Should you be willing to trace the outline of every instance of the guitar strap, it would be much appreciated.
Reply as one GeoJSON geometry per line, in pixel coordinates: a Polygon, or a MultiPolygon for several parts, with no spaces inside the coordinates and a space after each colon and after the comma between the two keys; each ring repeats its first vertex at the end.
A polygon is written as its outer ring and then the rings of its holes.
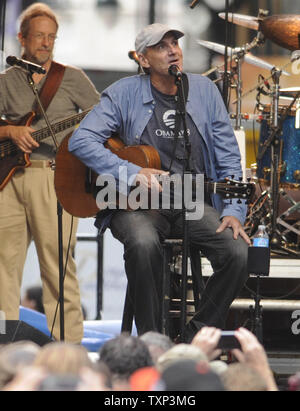
{"type": "MultiPolygon", "coordinates": [[[[179,137],[181,122],[182,118],[180,113],[182,109],[178,95],[177,96],[176,112],[175,119],[175,124],[174,139],[174,143],[171,161],[170,163],[169,170],[167,171],[171,172],[172,164],[173,166],[173,161],[175,157],[177,145],[179,137]]],[[[182,73],[182,81],[184,94],[185,102],[186,102],[188,98],[189,88],[189,84],[187,75],[184,73],[182,73]]]]}
{"type": "MultiPolygon", "coordinates": [[[[40,99],[45,111],[46,111],[50,104],[60,85],[65,71],[65,66],[59,63],[52,61],[47,77],[40,91],[39,95],[40,99]]],[[[35,111],[37,115],[41,115],[39,107],[36,102],[36,107],[37,107],[35,111]]]]}

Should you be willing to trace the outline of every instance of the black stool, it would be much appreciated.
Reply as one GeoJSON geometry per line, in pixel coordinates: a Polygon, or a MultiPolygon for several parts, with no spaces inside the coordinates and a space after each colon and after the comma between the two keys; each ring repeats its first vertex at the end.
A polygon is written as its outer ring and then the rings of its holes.
{"type": "MultiPolygon", "coordinates": [[[[171,337],[176,336],[179,332],[183,334],[182,326],[176,329],[175,321],[181,317],[181,312],[185,313],[183,325],[187,322],[187,315],[193,315],[193,312],[187,312],[186,307],[193,305],[195,311],[197,310],[201,294],[204,288],[204,284],[202,276],[202,272],[200,251],[190,245],[189,252],[189,257],[191,268],[191,275],[187,275],[187,289],[193,289],[193,299],[182,299],[180,291],[182,286],[181,269],[181,261],[178,265],[182,251],[183,243],[182,239],[167,239],[162,243],[163,251],[163,273],[161,293],[160,318],[160,332],[171,337]],[[174,320],[171,325],[170,319],[174,320]]],[[[130,299],[128,284],[126,294],[123,312],[121,331],[131,333],[134,315],[133,306],[130,299]]]]}

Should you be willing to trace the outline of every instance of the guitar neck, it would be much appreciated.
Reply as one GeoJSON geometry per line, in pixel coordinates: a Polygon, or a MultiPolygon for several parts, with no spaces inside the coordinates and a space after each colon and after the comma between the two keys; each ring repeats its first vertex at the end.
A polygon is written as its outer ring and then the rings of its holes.
{"type": "MultiPolygon", "coordinates": [[[[204,180],[204,191],[208,194],[216,194],[220,195],[224,199],[239,199],[237,200],[243,199],[247,200],[253,197],[255,190],[255,185],[252,183],[248,183],[231,179],[226,177],[224,180],[215,182],[211,181],[204,180]]],[[[202,182],[197,180],[198,179],[193,179],[191,189],[192,195],[196,194],[197,189],[201,187],[202,182]]],[[[165,176],[165,181],[168,185],[173,178],[169,176],[165,176]]],[[[174,186],[172,187],[173,191],[174,191],[174,186]]],[[[183,187],[180,184],[179,187],[183,187]]],[[[159,181],[161,182],[161,178],[159,181]]]]}
{"type": "MultiPolygon", "coordinates": [[[[82,112],[68,118],[60,121],[51,125],[52,129],[55,134],[63,131],[74,126],[80,122],[86,115],[90,110],[91,109],[89,109],[82,112]]],[[[31,134],[34,139],[38,142],[40,142],[45,139],[51,135],[51,133],[48,127],[44,128],[36,131],[31,134]]]]}

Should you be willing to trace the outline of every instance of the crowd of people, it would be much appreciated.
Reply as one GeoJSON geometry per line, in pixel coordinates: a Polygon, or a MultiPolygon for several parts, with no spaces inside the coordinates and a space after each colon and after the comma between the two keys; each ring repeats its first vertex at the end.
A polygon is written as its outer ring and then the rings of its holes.
{"type": "MultiPolygon", "coordinates": [[[[159,23],[146,26],[136,37],[135,48],[139,64],[139,74],[117,81],[100,94],[81,69],[54,62],[53,53],[59,25],[56,14],[44,3],[36,3],[22,12],[18,37],[21,47],[22,67],[12,67],[0,74],[0,116],[8,121],[0,124],[0,142],[18,154],[17,166],[9,169],[0,191],[0,310],[4,312],[7,320],[18,320],[23,267],[29,244],[33,240],[36,246],[41,270],[42,288],[27,294],[23,305],[44,312],[55,339],[59,340],[59,321],[55,314],[59,295],[59,266],[57,240],[57,203],[52,166],[57,147],[50,135],[43,140],[34,139],[34,132],[45,127],[46,122],[31,87],[37,91],[52,124],[78,115],[80,111],[91,110],[69,140],[68,150],[95,173],[113,176],[121,194],[131,194],[139,183],[148,193],[162,192],[159,176],[192,174],[194,180],[199,174],[209,181],[219,181],[231,176],[238,180],[242,175],[240,151],[219,89],[205,76],[183,72],[183,53],[179,41],[184,36],[183,32],[159,23]],[[108,140],[117,134],[126,146],[139,145],[150,147],[158,153],[160,164],[155,167],[147,164],[139,165],[106,149],[108,140]],[[43,68],[32,73],[28,84],[28,61],[43,68]]],[[[217,347],[221,331],[225,326],[229,308],[248,278],[247,262],[250,240],[243,227],[247,211],[245,200],[221,198],[215,190],[203,193],[203,214],[187,222],[182,219],[183,211],[175,208],[129,210],[120,208],[98,213],[95,224],[102,231],[108,228],[124,246],[124,258],[130,300],[132,304],[138,336],[122,334],[104,343],[95,361],[81,344],[83,333],[83,317],[74,256],[77,222],[71,215],[63,213],[63,252],[67,262],[64,275],[65,340],[40,347],[28,341],[0,346],[0,390],[5,391],[55,391],[59,390],[96,391],[278,391],[277,386],[263,347],[250,331],[241,327],[234,333],[240,347],[229,352],[234,361],[222,358],[222,351],[217,347]],[[181,238],[185,235],[186,240],[210,260],[213,271],[202,292],[199,308],[180,337],[181,344],[176,344],[160,332],[159,308],[163,264],[162,241],[167,238],[181,238]]],[[[65,130],[58,136],[58,146],[70,130],[65,130]]],[[[190,197],[197,193],[190,189],[190,197]]]]}
{"type": "MultiPolygon", "coordinates": [[[[0,391],[106,391],[111,392],[184,391],[279,391],[274,374],[269,365],[265,350],[254,334],[244,328],[236,329],[235,336],[241,348],[225,351],[218,348],[221,330],[211,327],[203,327],[189,344],[185,343],[176,344],[165,335],[155,332],[148,332],[140,336],[134,336],[123,333],[105,342],[96,357],[91,357],[87,350],[82,346],[70,343],[52,342],[41,347],[29,341],[22,341],[0,346],[0,391]]],[[[294,390],[299,388],[294,382],[297,376],[292,376],[287,383],[286,390],[294,390]]]]}

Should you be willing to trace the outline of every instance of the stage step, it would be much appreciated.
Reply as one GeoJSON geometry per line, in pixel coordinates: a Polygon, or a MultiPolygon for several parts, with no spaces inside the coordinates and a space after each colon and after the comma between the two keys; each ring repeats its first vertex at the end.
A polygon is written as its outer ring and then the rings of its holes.
{"type": "MultiPolygon", "coordinates": [[[[270,272],[269,277],[286,278],[300,278],[300,258],[271,258],[270,263],[270,272]]],[[[202,257],[201,259],[202,263],[202,270],[203,276],[209,276],[212,274],[212,270],[211,266],[209,262],[206,258],[202,257]]]]}

